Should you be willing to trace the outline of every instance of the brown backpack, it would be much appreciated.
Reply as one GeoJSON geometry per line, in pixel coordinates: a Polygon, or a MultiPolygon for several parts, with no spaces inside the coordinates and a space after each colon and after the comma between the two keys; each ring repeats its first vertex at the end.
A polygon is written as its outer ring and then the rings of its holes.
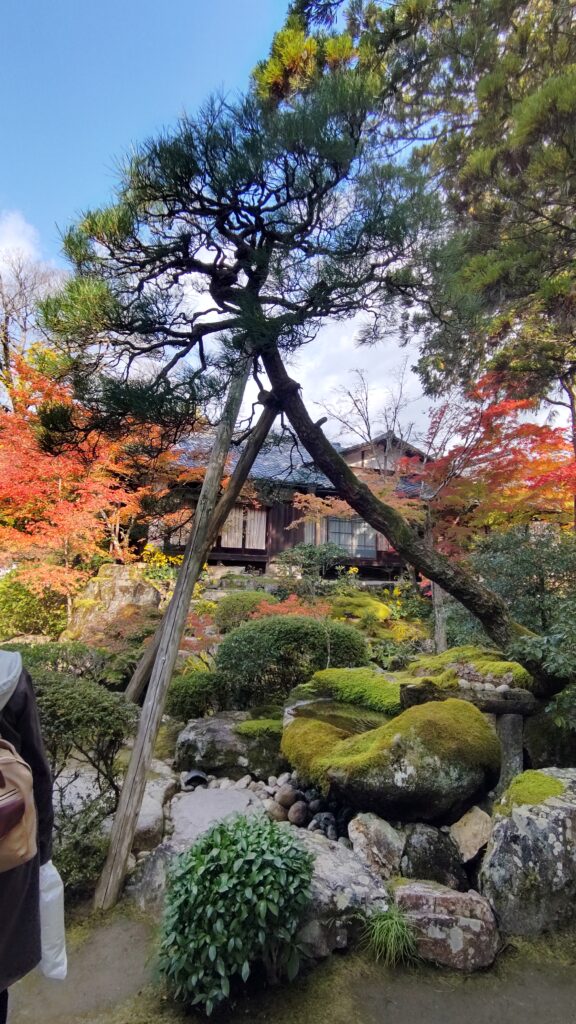
{"type": "Polygon", "coordinates": [[[11,870],[28,862],[37,854],[37,818],[34,798],[32,770],[11,744],[0,738],[0,874],[11,870]]]}

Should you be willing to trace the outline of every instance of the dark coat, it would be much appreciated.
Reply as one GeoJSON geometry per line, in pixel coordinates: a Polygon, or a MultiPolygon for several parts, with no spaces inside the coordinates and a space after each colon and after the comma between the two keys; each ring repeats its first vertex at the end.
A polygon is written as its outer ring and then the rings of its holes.
{"type": "Polygon", "coordinates": [[[38,712],[30,676],[23,670],[14,692],[0,715],[0,732],[3,738],[13,745],[32,769],[38,820],[38,854],[31,862],[0,875],[0,991],[10,986],[36,967],[41,958],[39,908],[39,866],[51,859],[53,818],[52,795],[52,780],[43,745],[38,712]]]}

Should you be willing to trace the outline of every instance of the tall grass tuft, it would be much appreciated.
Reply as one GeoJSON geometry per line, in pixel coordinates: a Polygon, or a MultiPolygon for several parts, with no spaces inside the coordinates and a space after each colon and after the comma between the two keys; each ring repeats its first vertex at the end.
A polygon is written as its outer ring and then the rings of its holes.
{"type": "Polygon", "coordinates": [[[403,912],[396,904],[392,903],[387,910],[376,913],[366,919],[362,939],[364,947],[378,963],[382,963],[387,967],[413,964],[419,959],[415,932],[403,912]]]}

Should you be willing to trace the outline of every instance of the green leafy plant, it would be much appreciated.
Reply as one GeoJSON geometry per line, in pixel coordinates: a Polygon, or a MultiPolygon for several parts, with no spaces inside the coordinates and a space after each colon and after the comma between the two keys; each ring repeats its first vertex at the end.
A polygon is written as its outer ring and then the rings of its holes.
{"type": "Polygon", "coordinates": [[[10,639],[20,634],[43,634],[49,637],[57,637],[66,626],[66,610],[64,598],[46,588],[42,596],[37,595],[20,582],[16,571],[12,571],[0,578],[0,641],[10,639]]]}
{"type": "Polygon", "coordinates": [[[301,543],[280,553],[277,560],[282,569],[288,573],[294,570],[301,572],[304,577],[324,577],[340,563],[348,558],[347,552],[341,547],[335,544],[327,542],[322,544],[311,544],[301,543]]]}
{"type": "Polygon", "coordinates": [[[420,651],[422,646],[421,642],[416,640],[399,642],[392,639],[386,639],[372,645],[372,660],[383,669],[387,671],[396,671],[405,668],[414,658],[420,651]]]}
{"type": "Polygon", "coordinates": [[[371,956],[378,962],[388,967],[413,964],[419,959],[415,932],[404,913],[395,903],[391,903],[388,909],[371,915],[365,919],[362,937],[362,943],[371,956]]]}
{"type": "Polygon", "coordinates": [[[216,669],[225,675],[230,685],[231,698],[235,706],[241,708],[283,699],[292,688],[308,679],[317,670],[329,667],[353,667],[368,664],[368,647],[361,633],[354,627],[331,621],[318,621],[307,617],[289,616],[285,617],[271,617],[246,623],[226,636],[219,648],[216,657],[216,669]]]}
{"type": "Polygon", "coordinates": [[[189,1005],[199,1005],[209,1014],[230,995],[232,986],[245,983],[256,965],[264,965],[269,982],[275,983],[285,976],[292,979],[301,965],[297,934],[307,901],[312,872],[312,858],[300,846],[290,830],[280,828],[262,815],[217,824],[178,859],[170,872],[160,946],[159,969],[175,998],[189,1005]]]}
{"type": "Polygon", "coordinates": [[[263,600],[273,604],[277,599],[264,591],[250,590],[227,595],[218,602],[214,614],[215,624],[222,633],[226,633],[236,628],[244,622],[249,620],[252,614],[263,600]]]}
{"type": "Polygon", "coordinates": [[[30,673],[35,683],[40,686],[45,676],[50,679],[54,672],[89,680],[106,686],[112,689],[122,689],[128,680],[138,659],[139,647],[129,647],[121,653],[112,653],[102,648],[88,646],[80,642],[73,641],[64,643],[52,642],[37,644],[17,644],[5,645],[4,649],[15,650],[21,654],[25,666],[30,673]]]}
{"type": "Polygon", "coordinates": [[[566,733],[572,733],[576,732],[576,684],[572,684],[555,696],[551,702],[546,708],[546,712],[551,718],[555,726],[566,733]]]}

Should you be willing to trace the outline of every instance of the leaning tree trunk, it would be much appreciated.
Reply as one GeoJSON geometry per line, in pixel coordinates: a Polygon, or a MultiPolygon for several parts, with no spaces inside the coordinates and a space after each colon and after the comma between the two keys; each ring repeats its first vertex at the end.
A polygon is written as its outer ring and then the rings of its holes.
{"type": "MultiPolygon", "coordinates": [[[[478,618],[487,633],[497,646],[505,650],[516,640],[529,635],[529,631],[514,621],[501,597],[486,587],[462,566],[431,548],[425,538],[421,537],[397,510],[378,499],[356,475],[325,436],[320,426],[312,420],[300,395],[300,385],[289,377],[277,347],[269,346],[261,352],[261,357],[275,396],[291,423],[297,435],[317,465],[332,482],[340,498],[344,499],[357,513],[376,530],[384,535],[403,559],[457,600],[478,618]]],[[[531,671],[536,673],[543,695],[558,692],[566,685],[567,680],[549,674],[537,663],[531,661],[525,665],[531,671]]]]}
{"type": "Polygon", "coordinates": [[[201,571],[225,464],[234,428],[239,412],[249,372],[248,361],[244,372],[231,383],[223,414],[217,430],[214,444],[176,586],[175,593],[164,618],[157,654],[141,716],[138,731],[123,786],[111,834],[109,853],[95,895],[95,906],[99,909],[106,909],[114,905],[122,888],[128,859],[132,846],[148,773],[161,720],[167,691],[173,672],[194,586],[201,571]]]}

